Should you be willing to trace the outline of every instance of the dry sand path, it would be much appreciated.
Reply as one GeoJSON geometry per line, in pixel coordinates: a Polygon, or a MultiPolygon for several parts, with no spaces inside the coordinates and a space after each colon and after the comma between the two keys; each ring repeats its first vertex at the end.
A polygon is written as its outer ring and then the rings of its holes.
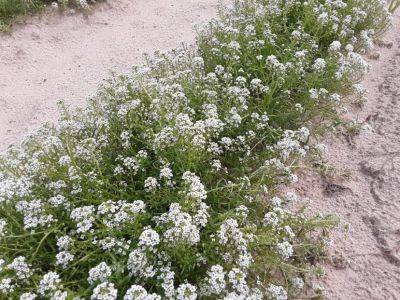
{"type": "Polygon", "coordinates": [[[326,275],[321,285],[325,286],[325,294],[328,299],[344,299],[377,300],[400,299],[400,14],[399,10],[394,18],[393,27],[382,39],[383,43],[373,51],[369,62],[372,66],[372,70],[362,83],[368,89],[368,101],[363,109],[350,112],[348,118],[371,125],[374,131],[370,133],[363,133],[353,138],[326,138],[325,143],[329,146],[328,161],[337,169],[337,177],[325,179],[309,171],[302,174],[302,183],[298,190],[301,195],[313,199],[312,208],[318,212],[338,214],[343,222],[349,225],[349,229],[338,230],[333,234],[332,263],[326,266],[326,275]]]}
{"type": "Polygon", "coordinates": [[[0,152],[13,143],[18,142],[28,133],[44,122],[58,120],[57,103],[61,99],[72,106],[83,105],[86,97],[95,91],[98,84],[109,77],[110,69],[118,74],[129,71],[130,67],[141,61],[143,53],[150,53],[157,49],[166,50],[178,46],[180,42],[192,42],[195,37],[194,25],[210,19],[216,15],[218,0],[112,0],[105,4],[101,4],[86,18],[80,14],[69,16],[61,16],[55,13],[29,19],[27,25],[16,27],[10,36],[0,35],[0,152]]]}

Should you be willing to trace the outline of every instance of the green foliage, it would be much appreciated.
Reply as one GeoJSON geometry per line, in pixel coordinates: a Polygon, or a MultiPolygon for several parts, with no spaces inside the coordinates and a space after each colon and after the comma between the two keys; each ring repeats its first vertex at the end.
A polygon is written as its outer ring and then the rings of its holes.
{"type": "Polygon", "coordinates": [[[38,11],[44,8],[45,3],[41,0],[0,0],[0,29],[4,31],[8,29],[12,20],[13,20],[18,16],[38,11]]]}
{"type": "MultiPolygon", "coordinates": [[[[69,6],[79,8],[86,9],[86,0],[82,5],[79,1],[71,0],[58,0],[60,1],[52,0],[0,0],[0,31],[8,31],[11,27],[13,22],[24,15],[28,15],[36,13],[41,11],[53,3],[56,3],[58,8],[62,10],[67,8],[69,6]]],[[[88,1],[89,4],[95,1],[88,1]]]]}
{"type": "Polygon", "coordinates": [[[328,229],[337,224],[336,218],[307,211],[303,202],[293,193],[280,194],[280,186],[297,182],[296,170],[309,151],[324,152],[324,145],[308,145],[317,123],[328,124],[337,120],[338,112],[348,95],[365,93],[358,83],[369,67],[360,55],[371,47],[373,38],[387,28],[389,16],[381,1],[350,0],[346,2],[237,0],[232,9],[221,9],[220,17],[199,31],[197,50],[178,49],[165,53],[157,53],[128,75],[113,78],[90,99],[87,108],[72,113],[65,109],[59,124],[42,128],[19,147],[13,147],[0,159],[0,293],[9,298],[30,297],[69,299],[80,297],[87,299],[266,299],[284,299],[299,294],[309,274],[320,274],[320,270],[311,266],[323,252],[328,229]]]}

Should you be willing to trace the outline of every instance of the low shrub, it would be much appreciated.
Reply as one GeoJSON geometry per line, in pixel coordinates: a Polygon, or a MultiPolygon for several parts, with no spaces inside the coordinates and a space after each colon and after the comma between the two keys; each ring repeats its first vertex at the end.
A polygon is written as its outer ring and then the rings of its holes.
{"type": "Polygon", "coordinates": [[[60,0],[56,1],[52,0],[0,0],[0,31],[7,31],[10,27],[14,20],[21,16],[38,12],[49,6],[59,9],[65,9],[68,7],[74,7],[82,9],[87,9],[91,3],[95,3],[95,0],[60,0]]]}
{"type": "Polygon", "coordinates": [[[371,47],[373,37],[387,29],[389,16],[383,2],[376,0],[322,1],[244,0],[235,2],[232,8],[222,8],[218,19],[199,30],[197,50],[179,49],[147,57],[145,64],[134,68],[132,74],[113,78],[89,100],[87,108],[74,112],[65,109],[58,126],[45,126],[19,146],[10,148],[0,161],[0,292],[5,298],[98,299],[284,299],[300,294],[305,280],[313,270],[312,263],[323,251],[326,230],[337,222],[333,217],[306,216],[305,209],[294,193],[279,194],[279,185],[298,180],[294,172],[300,160],[311,151],[323,151],[323,146],[311,147],[307,141],[318,123],[335,119],[346,95],[364,92],[358,83],[369,67],[360,54],[371,47]],[[298,208],[290,210],[287,204],[295,201],[298,208]]]}

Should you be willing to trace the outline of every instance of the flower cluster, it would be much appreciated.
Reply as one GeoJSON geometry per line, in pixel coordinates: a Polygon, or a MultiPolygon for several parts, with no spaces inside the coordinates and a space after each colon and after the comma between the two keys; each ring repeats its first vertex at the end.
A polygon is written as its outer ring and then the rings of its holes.
{"type": "MultiPolygon", "coordinates": [[[[57,126],[44,126],[18,147],[11,147],[0,159],[0,298],[19,299],[158,299],[285,299],[301,291],[304,284],[302,270],[309,268],[306,257],[320,252],[322,245],[318,232],[333,225],[330,217],[309,217],[289,207],[287,203],[300,200],[293,192],[280,196],[278,185],[298,182],[295,169],[312,148],[307,144],[314,131],[310,121],[315,117],[325,117],[327,123],[343,104],[347,91],[364,92],[357,82],[369,68],[360,54],[371,48],[371,39],[387,27],[389,16],[381,0],[318,1],[237,0],[232,8],[221,9],[220,17],[199,31],[197,50],[182,48],[148,57],[144,65],[135,67],[131,74],[112,79],[90,99],[86,108],[75,112],[66,111],[57,126]]],[[[317,144],[315,152],[323,153],[326,147],[317,144]]]]}

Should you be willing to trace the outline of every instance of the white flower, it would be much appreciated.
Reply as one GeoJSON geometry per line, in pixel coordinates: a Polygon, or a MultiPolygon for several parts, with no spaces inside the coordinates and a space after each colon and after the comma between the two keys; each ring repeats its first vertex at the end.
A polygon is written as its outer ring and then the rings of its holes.
{"type": "Polygon", "coordinates": [[[6,263],[4,259],[0,259],[0,274],[4,269],[5,263],[6,263]]]}
{"type": "Polygon", "coordinates": [[[240,44],[236,41],[231,41],[228,46],[230,49],[234,50],[239,51],[241,47],[240,48],[240,44]]]}
{"type": "Polygon", "coordinates": [[[291,244],[287,241],[285,241],[280,243],[279,243],[276,245],[278,253],[282,256],[283,259],[289,259],[293,254],[293,248],[291,244]]]}
{"type": "Polygon", "coordinates": [[[241,294],[245,294],[249,291],[249,287],[247,286],[246,279],[246,275],[244,272],[237,268],[232,268],[232,269],[228,274],[228,278],[233,287],[236,291],[237,292],[241,294]]]}
{"type": "Polygon", "coordinates": [[[206,199],[207,195],[207,193],[203,184],[201,183],[200,178],[193,173],[192,173],[188,171],[183,174],[182,179],[187,183],[188,187],[187,197],[202,200],[206,199]]]}
{"type": "Polygon", "coordinates": [[[295,39],[300,39],[301,37],[301,32],[297,30],[294,30],[291,34],[291,36],[295,39]]]}
{"type": "Polygon", "coordinates": [[[20,300],[32,300],[36,299],[37,295],[36,294],[27,292],[28,293],[25,293],[21,294],[21,295],[19,299],[20,300]]]}
{"type": "Polygon", "coordinates": [[[61,157],[60,157],[58,162],[59,162],[60,165],[63,166],[69,165],[71,163],[71,159],[70,156],[66,155],[61,157]]]}
{"type": "Polygon", "coordinates": [[[152,177],[148,177],[145,181],[144,183],[144,187],[147,192],[153,192],[160,186],[156,178],[152,177]]]}
{"type": "Polygon", "coordinates": [[[264,217],[264,221],[263,219],[265,225],[270,225],[274,227],[278,225],[279,221],[279,219],[278,215],[274,212],[267,212],[264,217]]]}
{"type": "Polygon", "coordinates": [[[255,34],[255,27],[252,25],[250,24],[246,26],[244,30],[244,34],[247,36],[251,36],[255,34]]]}
{"type": "Polygon", "coordinates": [[[293,238],[295,237],[295,235],[292,229],[289,225],[285,225],[284,228],[284,230],[288,236],[288,237],[293,238]]]}
{"type": "MultiPolygon", "coordinates": [[[[172,203],[170,206],[169,212],[163,214],[159,217],[154,218],[159,225],[165,224],[169,228],[164,232],[163,237],[165,241],[175,243],[183,241],[191,245],[197,244],[200,240],[200,230],[194,223],[194,221],[191,215],[187,213],[181,211],[181,206],[177,203],[172,203]]],[[[199,217],[199,221],[204,219],[199,217]]]]}
{"type": "Polygon", "coordinates": [[[296,193],[294,192],[290,192],[290,191],[286,193],[284,197],[287,202],[296,202],[298,198],[296,193]]]}
{"type": "Polygon", "coordinates": [[[321,58],[317,58],[314,63],[312,67],[315,71],[320,72],[321,72],[325,69],[326,65],[326,64],[325,60],[321,58]]]}
{"type": "Polygon", "coordinates": [[[41,226],[49,225],[55,221],[54,217],[50,214],[46,214],[44,208],[44,203],[40,200],[33,200],[27,201],[23,200],[15,203],[15,209],[24,215],[24,229],[32,229],[41,226]]]}
{"type": "Polygon", "coordinates": [[[282,199],[278,197],[273,197],[271,200],[272,205],[275,207],[280,207],[282,203],[282,199]]]}
{"type": "MultiPolygon", "coordinates": [[[[57,300],[105,299],[143,300],[216,299],[237,300],[288,299],[287,293],[280,284],[294,292],[305,283],[284,266],[283,274],[266,274],[259,265],[267,251],[277,267],[287,265],[295,268],[305,254],[294,252],[314,230],[306,214],[292,213],[282,207],[297,198],[294,193],[274,195],[274,185],[296,180],[296,162],[309,151],[315,156],[324,146],[309,147],[310,131],[299,123],[313,111],[318,115],[321,108],[328,107],[333,113],[340,113],[341,87],[356,93],[350,100],[358,101],[366,92],[358,84],[368,65],[359,52],[372,46],[373,28],[386,28],[380,0],[361,1],[237,0],[233,9],[228,8],[199,35],[199,50],[183,49],[158,53],[126,75],[114,77],[90,99],[90,105],[76,113],[67,111],[56,126],[46,126],[20,147],[12,147],[0,159],[0,210],[6,210],[0,220],[0,240],[7,252],[1,254],[0,265],[0,298],[30,300],[34,298],[57,300]],[[330,42],[321,44],[321,34],[328,34],[330,42]],[[187,262],[193,262],[192,268],[181,270],[187,262]],[[276,285],[265,284],[265,274],[276,285]],[[295,114],[299,122],[290,122],[295,114]],[[145,199],[134,201],[141,194],[145,199]],[[313,26],[322,30],[310,31],[313,26]]],[[[83,6],[95,0],[80,1],[83,6]]],[[[313,122],[302,122],[311,126],[315,129],[313,122]]]]}
{"type": "Polygon", "coordinates": [[[89,275],[87,279],[90,284],[92,284],[98,281],[103,282],[104,282],[111,276],[112,272],[111,268],[104,262],[102,262],[95,267],[90,269],[89,271],[89,275]]]}
{"type": "Polygon", "coordinates": [[[66,268],[70,262],[74,259],[74,255],[67,251],[61,251],[63,252],[59,252],[56,256],[56,265],[58,265],[64,268],[66,268]]]}
{"type": "Polygon", "coordinates": [[[349,52],[353,52],[354,48],[354,46],[350,44],[348,44],[345,46],[345,50],[349,52]]]}
{"type": "Polygon", "coordinates": [[[282,286],[277,286],[271,283],[267,289],[267,292],[270,298],[274,300],[287,300],[288,298],[287,293],[285,290],[282,286]]]}
{"type": "Polygon", "coordinates": [[[328,150],[328,148],[326,144],[320,143],[314,146],[314,147],[316,151],[320,154],[323,154],[327,152],[328,150]]]}
{"type": "Polygon", "coordinates": [[[213,265],[209,271],[207,271],[207,275],[204,286],[202,288],[202,293],[209,296],[215,294],[213,295],[218,295],[222,293],[225,289],[226,285],[225,277],[225,273],[222,266],[218,265],[213,265]]]}
{"type": "Polygon", "coordinates": [[[15,258],[12,263],[7,266],[8,269],[15,271],[16,275],[18,279],[28,279],[32,274],[32,272],[27,262],[26,263],[26,258],[22,256],[19,256],[15,258]]]}
{"type": "Polygon", "coordinates": [[[333,41],[330,45],[329,47],[329,51],[333,53],[339,52],[341,48],[341,43],[338,41],[333,41]]]}
{"type": "Polygon", "coordinates": [[[310,96],[310,98],[314,100],[318,100],[319,96],[318,90],[313,88],[309,90],[310,96]]]}
{"type": "Polygon", "coordinates": [[[196,300],[197,298],[196,287],[188,283],[184,284],[182,284],[177,288],[177,292],[176,299],[179,300],[196,300]]]}
{"type": "Polygon", "coordinates": [[[163,167],[165,168],[161,169],[160,174],[160,178],[164,178],[168,180],[172,179],[173,175],[172,170],[168,167],[163,167]]]}
{"type": "Polygon", "coordinates": [[[77,222],[77,232],[80,233],[85,233],[89,231],[92,228],[94,220],[94,206],[90,205],[92,206],[84,206],[73,209],[70,216],[73,221],[77,222]]]}
{"type": "Polygon", "coordinates": [[[140,277],[145,278],[150,278],[154,276],[155,275],[155,271],[152,265],[149,265],[147,257],[143,250],[139,249],[134,249],[129,255],[127,266],[130,276],[140,277]]]}
{"type": "Polygon", "coordinates": [[[330,95],[329,100],[336,103],[340,102],[341,98],[342,97],[338,94],[334,93],[330,95]]]}
{"type": "Polygon", "coordinates": [[[85,9],[86,9],[90,6],[89,5],[86,0],[78,0],[78,2],[79,6],[85,9]]]}
{"type": "Polygon", "coordinates": [[[139,164],[136,158],[132,157],[127,157],[123,159],[123,164],[126,168],[132,172],[132,174],[136,174],[139,169],[139,164]]]}
{"type": "Polygon", "coordinates": [[[263,93],[267,93],[269,91],[269,87],[263,85],[263,84],[262,80],[258,79],[259,78],[255,78],[251,80],[250,85],[250,89],[256,92],[263,93]]]}
{"type": "Polygon", "coordinates": [[[63,300],[67,299],[68,295],[68,292],[64,291],[64,292],[60,290],[58,290],[51,296],[50,300],[63,300]]]}
{"type": "Polygon", "coordinates": [[[57,245],[60,251],[61,250],[68,250],[68,249],[72,243],[72,238],[70,236],[66,235],[65,236],[59,237],[57,240],[57,245]]]}
{"type": "Polygon", "coordinates": [[[108,200],[99,205],[97,209],[97,215],[101,217],[103,224],[110,228],[121,228],[126,224],[134,221],[137,216],[145,211],[145,206],[144,202],[140,200],[136,200],[131,203],[122,200],[115,202],[117,201],[108,200]]]}
{"type": "Polygon", "coordinates": [[[49,198],[49,200],[48,200],[51,205],[55,207],[62,206],[66,207],[66,209],[70,205],[68,200],[64,196],[60,195],[56,195],[56,196],[49,198]]]}
{"type": "Polygon", "coordinates": [[[291,279],[291,282],[293,286],[296,290],[302,290],[304,286],[304,282],[302,278],[298,277],[295,277],[291,279]]]}
{"type": "Polygon", "coordinates": [[[235,210],[236,215],[241,218],[246,219],[249,213],[249,209],[244,205],[239,205],[241,206],[238,206],[235,210]]]}
{"type": "Polygon", "coordinates": [[[142,286],[138,285],[132,285],[127,291],[123,299],[124,300],[161,300],[161,298],[160,296],[153,293],[154,294],[148,294],[147,292],[142,286]]]}
{"type": "Polygon", "coordinates": [[[0,238],[6,234],[6,229],[7,223],[4,219],[0,219],[0,238]]]}
{"type": "Polygon", "coordinates": [[[155,231],[153,229],[149,228],[149,229],[144,230],[141,234],[139,238],[139,246],[143,246],[152,248],[159,244],[160,240],[159,234],[155,231]]]}
{"type": "Polygon", "coordinates": [[[6,295],[13,292],[15,288],[15,285],[12,284],[12,279],[10,278],[3,278],[0,282],[0,293],[6,295]]]}
{"type": "Polygon", "coordinates": [[[117,296],[118,292],[113,283],[105,282],[103,282],[95,287],[95,288],[90,299],[93,300],[113,300],[117,299],[117,296]]]}
{"type": "Polygon", "coordinates": [[[221,161],[216,159],[217,160],[213,160],[211,163],[211,164],[216,171],[219,171],[222,167],[221,161]]]}
{"type": "Polygon", "coordinates": [[[57,288],[61,281],[58,274],[55,272],[51,271],[47,273],[46,273],[40,281],[38,291],[40,294],[44,296],[47,292],[57,290],[57,288]]]}
{"type": "Polygon", "coordinates": [[[147,296],[147,292],[142,286],[136,285],[132,285],[127,291],[123,299],[126,300],[145,300],[147,296]]]}
{"type": "Polygon", "coordinates": [[[239,127],[242,121],[242,117],[239,115],[236,107],[232,107],[229,112],[229,115],[225,118],[225,122],[230,125],[237,128],[238,127],[239,127]]]}

